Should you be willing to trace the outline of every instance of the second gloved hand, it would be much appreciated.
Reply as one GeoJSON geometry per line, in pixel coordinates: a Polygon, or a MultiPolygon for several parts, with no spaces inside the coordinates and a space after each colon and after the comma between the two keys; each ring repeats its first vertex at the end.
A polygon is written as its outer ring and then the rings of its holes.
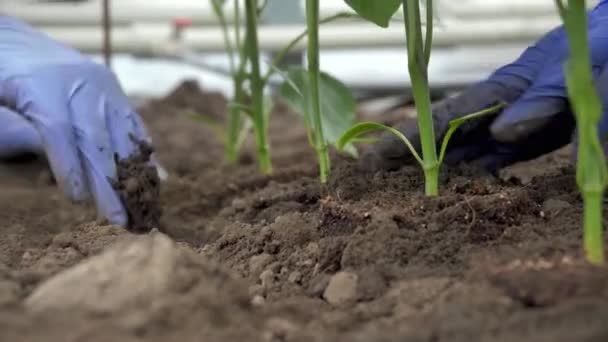
{"type": "Polygon", "coordinates": [[[132,110],[114,74],[104,66],[94,63],[76,51],[62,45],[18,20],[0,15],[0,158],[24,152],[38,152],[46,155],[56,180],[67,196],[74,200],[83,200],[92,194],[100,216],[105,217],[112,223],[124,226],[128,225],[128,216],[118,195],[107,179],[116,179],[115,153],[120,158],[126,158],[136,151],[136,144],[132,141],[131,136],[141,141],[150,141],[139,115],[132,110]]]}
{"type": "MultiPolygon", "coordinates": [[[[563,69],[569,50],[565,31],[560,27],[551,31],[523,53],[516,61],[499,69],[486,80],[472,86],[456,97],[445,100],[432,106],[436,136],[441,139],[445,133],[451,120],[488,108],[500,102],[509,104],[502,112],[481,119],[471,120],[459,128],[450,142],[446,156],[446,162],[470,162],[492,172],[516,162],[531,159],[552,151],[571,142],[575,128],[575,120],[569,105],[563,69]]],[[[604,0],[589,15],[589,31],[593,70],[600,96],[604,102],[604,108],[608,108],[608,71],[605,67],[608,63],[608,1],[604,0]]],[[[362,156],[362,165],[368,170],[395,169],[414,160],[401,141],[391,134],[386,134],[362,156]]],[[[415,122],[408,122],[397,127],[418,149],[420,139],[415,122]]],[[[608,115],[604,115],[598,129],[602,136],[608,135],[608,115]]]]}

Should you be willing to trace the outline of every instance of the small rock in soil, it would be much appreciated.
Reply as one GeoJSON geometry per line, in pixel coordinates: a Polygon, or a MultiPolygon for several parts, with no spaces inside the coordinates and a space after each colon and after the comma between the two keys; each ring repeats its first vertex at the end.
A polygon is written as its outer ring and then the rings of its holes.
{"type": "Polygon", "coordinates": [[[263,296],[259,295],[255,295],[257,296],[254,296],[251,302],[253,306],[262,306],[265,304],[265,300],[263,296]]]}
{"type": "Polygon", "coordinates": [[[262,286],[264,289],[268,289],[272,287],[275,281],[275,274],[272,270],[268,269],[261,273],[260,278],[262,286]]]}
{"type": "Polygon", "coordinates": [[[302,273],[298,271],[294,271],[289,275],[288,280],[291,283],[297,284],[301,282],[302,278],[302,273]]]}
{"type": "Polygon", "coordinates": [[[339,272],[332,276],[327,287],[324,292],[324,298],[332,305],[338,306],[354,302],[356,300],[358,277],[356,274],[348,272],[339,272]]]}
{"type": "Polygon", "coordinates": [[[129,229],[136,232],[148,232],[154,228],[158,228],[161,214],[161,210],[159,201],[160,191],[160,180],[156,168],[150,164],[150,157],[153,152],[153,148],[144,141],[137,141],[133,136],[132,138],[138,146],[139,151],[127,158],[122,160],[116,160],[117,168],[117,182],[112,182],[115,189],[118,193],[127,211],[129,222],[129,229]]]}

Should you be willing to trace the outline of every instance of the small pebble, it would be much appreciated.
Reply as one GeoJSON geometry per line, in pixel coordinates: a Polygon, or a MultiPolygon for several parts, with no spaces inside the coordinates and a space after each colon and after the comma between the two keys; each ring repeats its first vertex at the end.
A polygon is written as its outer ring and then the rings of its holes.
{"type": "Polygon", "coordinates": [[[265,300],[263,296],[259,295],[257,295],[253,297],[251,303],[254,306],[262,306],[265,304],[265,300]]]}
{"type": "Polygon", "coordinates": [[[331,304],[337,306],[354,302],[356,299],[358,278],[357,274],[346,272],[339,272],[332,276],[327,287],[324,292],[323,297],[331,304]]]}
{"type": "Polygon", "coordinates": [[[315,242],[310,242],[306,247],[307,252],[311,254],[315,255],[319,254],[320,250],[319,244],[315,242]]]}
{"type": "Polygon", "coordinates": [[[264,289],[268,289],[273,286],[275,279],[275,275],[273,271],[269,269],[268,269],[261,273],[260,278],[262,286],[264,289]]]}
{"type": "Polygon", "coordinates": [[[296,284],[300,283],[302,279],[302,275],[301,272],[297,271],[294,271],[289,275],[288,280],[291,283],[296,284]]]}

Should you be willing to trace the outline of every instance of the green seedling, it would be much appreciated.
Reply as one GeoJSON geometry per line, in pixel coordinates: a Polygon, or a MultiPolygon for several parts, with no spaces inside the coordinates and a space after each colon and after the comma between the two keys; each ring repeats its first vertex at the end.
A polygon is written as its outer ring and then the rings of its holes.
{"type": "Polygon", "coordinates": [[[584,208],[583,222],[584,234],[584,249],[588,261],[594,264],[601,264],[605,262],[603,237],[602,214],[603,195],[607,184],[608,174],[605,157],[597,130],[602,113],[602,106],[594,85],[592,74],[590,48],[588,43],[586,1],[582,0],[568,0],[567,4],[561,0],[555,0],[563,21],[569,43],[570,55],[565,67],[566,80],[569,98],[575,114],[578,132],[578,155],[576,177],[578,186],[583,198],[584,208]]]}
{"type": "MultiPolygon", "coordinates": [[[[245,36],[241,35],[241,14],[239,6],[240,0],[234,0],[234,39],[230,34],[230,28],[226,19],[225,8],[226,0],[210,0],[223,32],[226,51],[229,55],[230,67],[230,74],[233,80],[234,90],[234,97],[229,106],[229,114],[227,132],[225,140],[226,159],[231,163],[235,163],[244,137],[252,125],[255,135],[259,167],[263,173],[272,173],[272,167],[270,158],[267,132],[272,104],[269,97],[264,97],[264,90],[270,82],[272,76],[278,73],[285,77],[285,84],[290,84],[291,89],[297,89],[298,97],[290,93],[291,99],[290,103],[300,109],[300,113],[310,113],[308,79],[304,80],[300,76],[301,71],[292,70],[283,73],[278,67],[293,48],[297,46],[309,34],[307,30],[295,37],[291,42],[278,52],[270,64],[267,72],[262,76],[260,63],[257,28],[258,24],[258,19],[267,2],[265,1],[260,5],[257,1],[245,0],[245,36]],[[290,75],[297,79],[298,85],[289,79],[290,75]],[[301,94],[307,94],[306,99],[301,98],[301,94]]],[[[321,94],[321,109],[330,106],[332,111],[344,103],[348,106],[346,113],[354,115],[354,100],[350,101],[347,95],[337,100],[343,102],[329,101],[325,100],[325,96],[321,94]]],[[[317,21],[317,25],[331,22],[338,19],[355,17],[349,13],[340,13],[317,21]]],[[[340,83],[332,79],[328,81],[326,74],[321,74],[320,83],[324,90],[340,83]]],[[[333,141],[337,140],[335,129],[328,135],[336,137],[333,141]]],[[[346,87],[341,87],[338,91],[349,92],[346,87]]],[[[333,127],[330,122],[343,122],[339,120],[330,120],[329,127],[333,127]]],[[[345,121],[349,127],[353,119],[345,121]]]]}
{"type": "Polygon", "coordinates": [[[261,75],[258,36],[257,32],[259,11],[257,0],[245,0],[246,24],[246,43],[244,47],[245,55],[249,62],[250,67],[248,80],[251,92],[251,105],[247,111],[252,119],[255,133],[257,155],[259,168],[262,173],[267,174],[272,173],[272,166],[270,156],[268,138],[268,133],[269,115],[265,109],[264,88],[264,83],[261,75]]]}
{"type": "Polygon", "coordinates": [[[307,51],[308,61],[308,78],[310,89],[310,95],[312,114],[315,136],[314,146],[318,157],[321,183],[325,183],[329,175],[330,162],[327,143],[324,136],[319,95],[319,81],[320,77],[319,54],[319,0],[306,0],[306,12],[308,35],[308,47],[307,51]]]}
{"type": "Polygon", "coordinates": [[[438,178],[440,169],[449,139],[456,129],[464,122],[493,112],[504,106],[500,104],[482,111],[464,116],[451,122],[448,132],[444,137],[439,155],[437,149],[431,109],[431,100],[428,76],[428,65],[430,61],[433,36],[433,0],[426,0],[426,12],[425,35],[422,34],[421,8],[418,0],[393,0],[379,1],[357,0],[346,0],[344,1],[362,17],[373,22],[382,27],[387,27],[398,9],[402,4],[407,46],[408,66],[414,100],[417,111],[417,118],[422,154],[422,158],[407,138],[397,130],[380,124],[369,122],[359,123],[347,131],[339,141],[339,146],[344,146],[361,135],[377,130],[385,130],[396,135],[405,143],[421,166],[425,177],[425,193],[429,196],[436,196],[439,192],[438,178]]]}
{"type": "Polygon", "coordinates": [[[230,27],[226,18],[226,0],[210,0],[215,15],[218,19],[223,35],[225,49],[229,59],[229,73],[233,82],[233,97],[231,101],[227,123],[227,132],[224,139],[225,153],[225,158],[229,164],[237,163],[240,147],[251,125],[248,123],[249,119],[242,116],[242,109],[237,104],[243,103],[246,96],[245,86],[245,82],[247,78],[246,70],[247,58],[245,58],[245,43],[241,34],[241,28],[242,24],[240,0],[234,0],[234,22],[233,24],[234,36],[230,35],[230,27]]]}
{"type": "MultiPolygon", "coordinates": [[[[279,90],[281,94],[291,108],[301,115],[307,130],[309,142],[316,152],[319,164],[321,184],[327,182],[330,170],[329,145],[337,142],[341,134],[354,122],[356,103],[350,90],[338,80],[320,71],[319,54],[319,0],[306,0],[306,9],[308,44],[307,52],[308,62],[308,70],[301,68],[292,68],[284,75],[286,80],[279,90]]],[[[350,152],[355,152],[353,147],[350,152]]]]}
{"type": "MultiPolygon", "coordinates": [[[[324,72],[320,72],[318,81],[319,101],[321,116],[321,124],[322,136],[325,142],[325,146],[332,145],[336,146],[343,133],[353,125],[356,115],[356,102],[350,89],[337,79],[324,72]]],[[[317,151],[317,144],[320,140],[314,121],[314,113],[311,92],[313,88],[309,82],[309,70],[299,67],[293,67],[285,75],[286,80],[279,89],[280,94],[286,102],[301,118],[307,130],[310,145],[317,151]]],[[[356,156],[356,150],[353,145],[348,144],[343,149],[348,153],[356,156]]]]}

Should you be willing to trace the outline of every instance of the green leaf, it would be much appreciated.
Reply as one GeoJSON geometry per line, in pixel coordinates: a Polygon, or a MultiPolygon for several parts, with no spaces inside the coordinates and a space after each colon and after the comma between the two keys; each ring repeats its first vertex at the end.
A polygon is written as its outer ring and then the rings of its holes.
{"type": "Polygon", "coordinates": [[[467,121],[475,119],[495,112],[501,109],[507,105],[501,102],[495,106],[470,114],[464,116],[450,121],[448,130],[447,131],[443,138],[439,156],[439,163],[442,164],[444,159],[449,141],[451,137],[454,133],[461,125],[467,121]]]}
{"type": "MultiPolygon", "coordinates": [[[[327,143],[335,145],[345,131],[351,127],[355,119],[356,113],[356,102],[350,89],[340,81],[326,73],[321,72],[319,83],[320,102],[322,117],[323,132],[327,143]]],[[[287,76],[290,81],[285,81],[281,86],[279,90],[280,93],[290,107],[301,116],[308,130],[310,136],[312,127],[312,115],[308,82],[308,73],[306,69],[299,67],[294,67],[287,72],[287,76]]],[[[351,144],[344,147],[343,150],[356,157],[356,148],[351,144]]]]}
{"type": "Polygon", "coordinates": [[[398,130],[388,126],[381,124],[373,122],[363,122],[357,124],[353,126],[347,131],[344,134],[339,140],[337,145],[340,150],[345,146],[358,138],[359,136],[370,133],[375,131],[382,130],[390,132],[402,140],[409,149],[412,154],[422,167],[424,167],[424,163],[420,156],[410,141],[398,130]]]}
{"type": "Polygon", "coordinates": [[[374,23],[383,28],[387,28],[391,19],[401,5],[402,0],[345,0],[345,2],[362,17],[374,23]]]}

